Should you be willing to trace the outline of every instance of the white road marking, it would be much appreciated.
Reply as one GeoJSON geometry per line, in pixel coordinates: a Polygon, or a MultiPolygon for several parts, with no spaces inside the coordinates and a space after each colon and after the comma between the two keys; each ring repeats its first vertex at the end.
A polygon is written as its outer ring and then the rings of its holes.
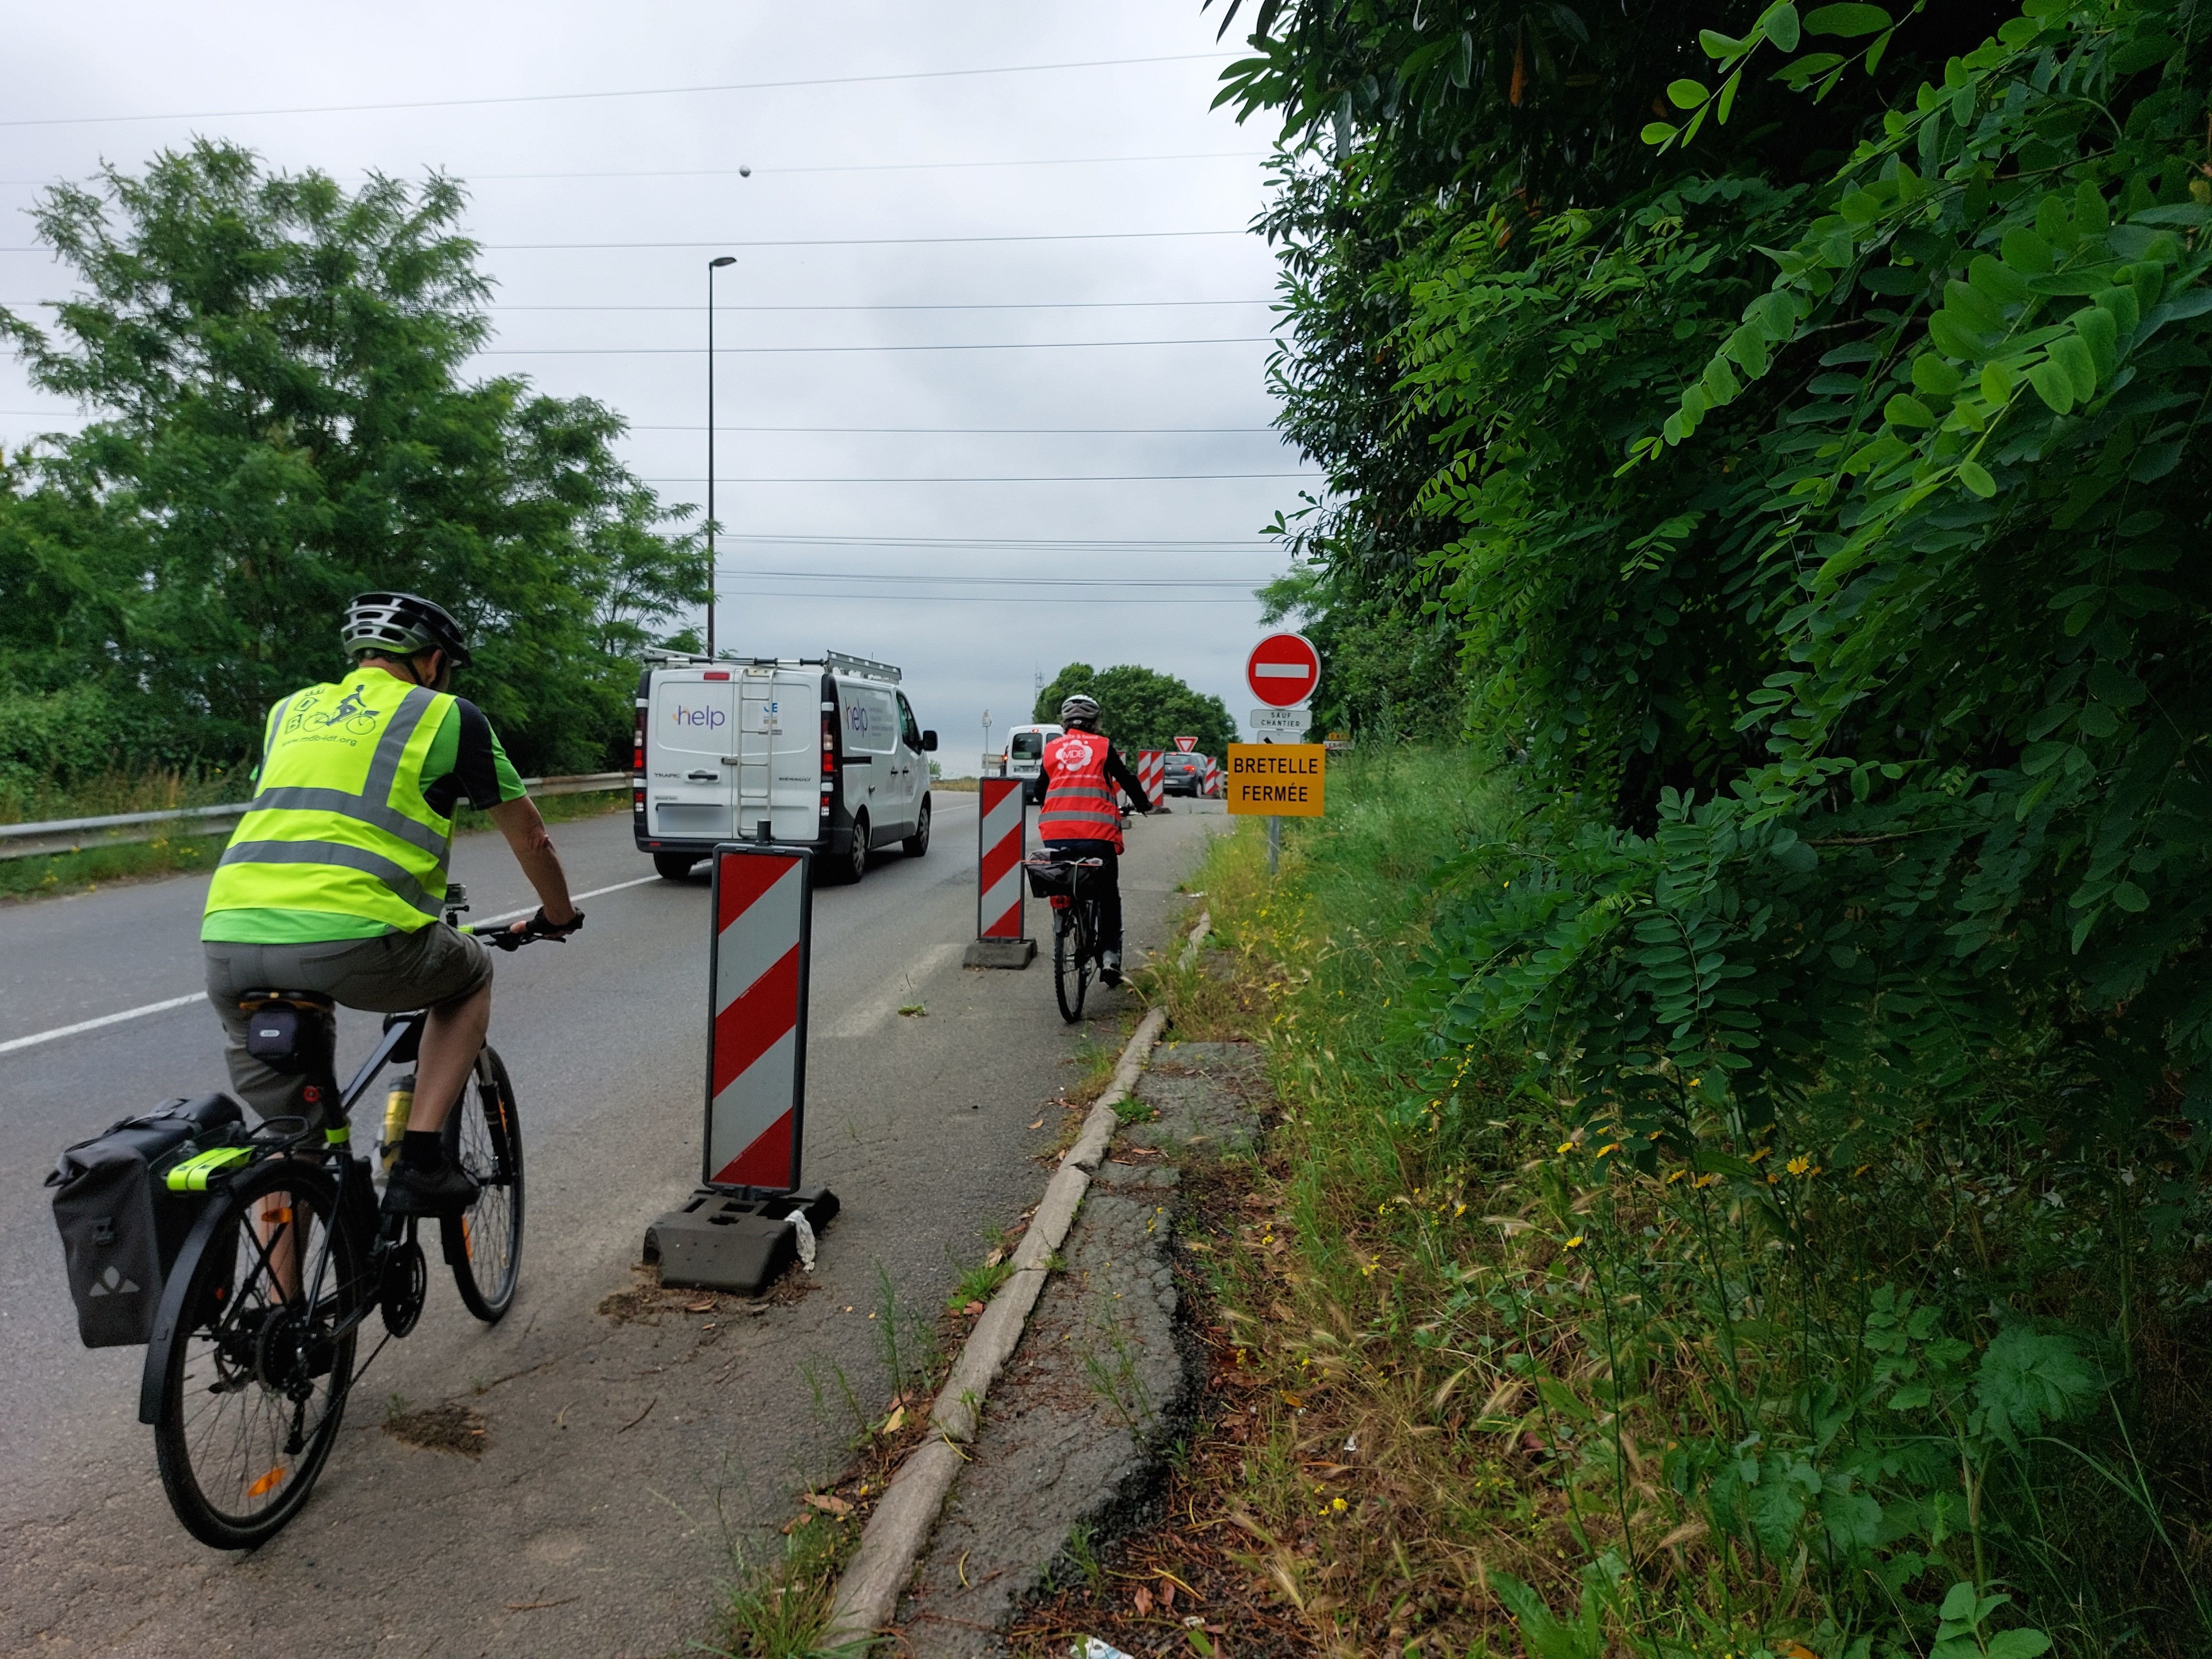
{"type": "Polygon", "coordinates": [[[201,991],[21,1037],[0,1043],[0,1054],[5,1054],[125,1021],[178,1008],[205,1000],[206,992],[201,991]]]}
{"type": "Polygon", "coordinates": [[[845,1040],[862,1037],[896,1014],[897,1009],[918,1000],[918,986],[965,951],[964,941],[942,943],[921,953],[900,976],[896,987],[848,1012],[825,1033],[833,1039],[845,1040]]]}
{"type": "MultiPolygon", "coordinates": [[[[0,1055],[131,1020],[173,1010],[204,1000],[207,993],[200,991],[0,1042],[0,1055]]],[[[661,879],[657,874],[630,880],[573,896],[577,902],[661,879]]],[[[486,919],[487,924],[510,921],[535,913],[535,906],[486,919]]]]}
{"type": "MultiPolygon", "coordinates": [[[[580,904],[582,901],[630,888],[661,880],[660,877],[656,873],[572,896],[572,903],[580,904]]],[[[533,915],[539,907],[534,905],[488,917],[470,925],[477,930],[490,926],[533,915]]]]}

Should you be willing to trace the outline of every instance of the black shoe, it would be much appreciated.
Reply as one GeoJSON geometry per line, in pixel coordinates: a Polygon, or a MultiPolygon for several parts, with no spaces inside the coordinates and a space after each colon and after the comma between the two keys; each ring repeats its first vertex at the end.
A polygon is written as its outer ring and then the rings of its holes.
{"type": "Polygon", "coordinates": [[[437,1167],[426,1170],[399,1163],[391,1171],[381,1207],[385,1214],[436,1217],[460,1214],[472,1206],[480,1193],[478,1184],[464,1169],[443,1161],[437,1167]]]}

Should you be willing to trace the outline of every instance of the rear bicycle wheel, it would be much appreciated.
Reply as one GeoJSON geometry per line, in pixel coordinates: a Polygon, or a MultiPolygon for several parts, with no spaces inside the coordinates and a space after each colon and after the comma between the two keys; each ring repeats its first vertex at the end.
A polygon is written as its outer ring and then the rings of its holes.
{"type": "Polygon", "coordinates": [[[169,1347],[155,1423],[157,1467],[170,1504],[186,1530],[213,1548],[244,1549],[265,1542],[303,1507],[335,1442],[353,1374],[356,1335],[351,1323],[368,1294],[363,1242],[337,1217],[337,1188],[326,1172],[311,1166],[271,1159],[234,1182],[199,1252],[179,1260],[176,1271],[188,1276],[180,1329],[169,1347]]]}
{"type": "Polygon", "coordinates": [[[469,1212],[441,1219],[442,1244],[462,1300],[471,1314],[486,1323],[497,1322],[511,1305],[518,1282],[524,1219],[524,1165],[519,1121],[511,1081],[498,1053],[488,1044],[479,1053],[473,1075],[441,1130],[447,1157],[477,1179],[481,1192],[469,1212]]]}
{"type": "Polygon", "coordinates": [[[1064,1022],[1073,1024],[1080,1019],[1091,973],[1093,957],[1091,940],[1082,902],[1079,899],[1054,913],[1054,994],[1064,1022]]]}

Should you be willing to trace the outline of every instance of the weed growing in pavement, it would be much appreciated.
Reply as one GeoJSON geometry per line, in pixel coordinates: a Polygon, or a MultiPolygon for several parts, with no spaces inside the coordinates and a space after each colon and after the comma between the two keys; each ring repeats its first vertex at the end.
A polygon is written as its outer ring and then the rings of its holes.
{"type": "Polygon", "coordinates": [[[1142,1437],[1150,1429],[1157,1416],[1156,1405],[1136,1368],[1136,1352],[1120,1327],[1103,1321],[1094,1322],[1091,1334],[1091,1343],[1082,1354],[1081,1367],[1088,1389],[1104,1402],[1115,1419],[1133,1435],[1142,1437]]]}
{"type": "Polygon", "coordinates": [[[957,1313],[975,1303],[988,1303],[1013,1271],[1011,1261],[1001,1256],[964,1270],[945,1302],[948,1310],[957,1313]]]}
{"type": "Polygon", "coordinates": [[[1082,1582],[1095,1594],[1104,1586],[1105,1571],[1096,1546],[1093,1530],[1085,1524],[1079,1523],[1072,1528],[1063,1553],[1063,1559],[1079,1576],[1082,1582]]]}
{"type": "Polygon", "coordinates": [[[937,1363],[938,1351],[934,1325],[919,1312],[902,1304],[888,1272],[880,1262],[877,1266],[877,1304],[871,1321],[878,1349],[894,1395],[920,1394],[937,1363]]]}
{"type": "Polygon", "coordinates": [[[740,1534],[726,1528],[726,1541],[732,1567],[732,1577],[722,1586],[716,1616],[718,1645],[702,1644],[702,1650],[726,1656],[726,1659],[798,1659],[817,1653],[829,1620],[844,1540],[826,1517],[823,1524],[793,1527],[765,1546],[758,1544],[749,1553],[740,1534]]]}

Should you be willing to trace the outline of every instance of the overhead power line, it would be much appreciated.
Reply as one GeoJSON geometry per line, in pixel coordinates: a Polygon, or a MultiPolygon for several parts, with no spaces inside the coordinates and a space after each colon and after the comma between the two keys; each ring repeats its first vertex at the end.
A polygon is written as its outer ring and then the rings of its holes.
{"type": "MultiPolygon", "coordinates": [[[[822,313],[907,311],[980,311],[1245,307],[1274,305],[1278,301],[1269,297],[1255,299],[1163,300],[997,302],[890,302],[860,304],[798,305],[718,304],[719,313],[822,313]]],[[[491,312],[617,312],[704,313],[705,305],[495,304],[484,308],[491,312]]]]}
{"type": "MultiPolygon", "coordinates": [[[[1199,435],[1257,434],[1280,434],[1276,428],[1263,425],[1207,427],[1028,428],[808,426],[758,426],[718,423],[717,432],[753,434],[1040,435],[1199,435]]],[[[100,416],[81,411],[52,410],[0,410],[0,416],[91,420],[100,416]]],[[[704,433],[704,423],[678,424],[635,423],[626,427],[629,432],[704,433]]]]}
{"type": "Polygon", "coordinates": [[[18,118],[0,120],[0,129],[247,118],[511,106],[902,82],[1222,59],[1231,55],[1222,52],[1108,59],[727,83],[708,83],[640,88],[345,104],[115,115],[18,118]]]}
{"type": "MultiPolygon", "coordinates": [[[[738,426],[717,423],[716,431],[755,434],[855,434],[977,435],[1166,435],[1277,433],[1272,426],[1065,428],[878,427],[738,426]]],[[[628,430],[704,432],[704,424],[687,425],[633,425],[628,430]]]]}
{"type": "MultiPolygon", "coordinates": [[[[771,484],[1024,483],[1239,480],[1245,479],[1320,478],[1327,476],[1318,471],[1270,471],[1263,472],[1212,472],[1201,474],[951,476],[843,477],[737,477],[719,473],[715,481],[720,485],[771,484]]],[[[705,477],[645,477],[643,482],[659,484],[704,484],[705,477]]]]}
{"type": "MultiPolygon", "coordinates": [[[[1274,342],[1272,335],[1118,340],[900,343],[876,343],[846,345],[717,346],[717,356],[1009,350],[1138,347],[1170,347],[1274,342]]],[[[473,355],[482,356],[704,356],[703,346],[637,348],[601,347],[486,348],[473,355]]]]}
{"type": "Polygon", "coordinates": [[[1241,228],[1101,233],[1016,234],[971,235],[816,239],[780,239],[746,240],[570,242],[517,244],[481,243],[484,251],[584,251],[753,249],[793,247],[951,245],[1183,239],[1243,236],[1250,233],[1241,228]]]}
{"type": "Polygon", "coordinates": [[[1280,544],[1247,538],[1228,539],[1120,538],[1085,538],[869,536],[842,534],[718,532],[719,541],[817,546],[906,547],[925,549],[1024,550],[1237,550],[1279,556],[1280,544]]]}
{"type": "MultiPolygon", "coordinates": [[[[717,592],[733,597],[803,599],[823,603],[866,603],[905,605],[914,603],[1018,604],[1069,604],[1066,595],[1015,595],[996,596],[958,594],[908,593],[875,595],[848,592],[769,591],[730,587],[717,583],[717,592]]],[[[1079,602],[1084,605],[1258,605],[1257,598],[1232,599],[1164,596],[1154,598],[1085,598],[1079,602]]]]}
{"type": "MultiPolygon", "coordinates": [[[[1268,152],[1177,152],[1173,154],[1063,158],[1026,158],[925,162],[824,164],[805,166],[756,165],[746,167],[507,173],[469,172],[459,181],[470,186],[486,182],[528,181],[617,180],[663,178],[765,177],[852,173],[1153,163],[1228,159],[1264,161],[1268,152]]],[[[0,185],[37,187],[70,181],[70,175],[57,173],[37,179],[20,178],[0,179],[0,185]]],[[[368,174],[349,173],[331,175],[341,179],[365,179],[368,174]]]]}
{"type": "Polygon", "coordinates": [[[888,572],[843,572],[732,569],[726,567],[718,572],[718,580],[724,576],[764,580],[887,582],[969,586],[979,586],[1143,588],[1249,588],[1250,582],[1235,578],[1031,576],[962,575],[888,572]]]}
{"type": "MultiPolygon", "coordinates": [[[[555,242],[520,244],[478,243],[480,251],[626,251],[761,249],[797,247],[1001,244],[1207,238],[1247,235],[1242,228],[1102,233],[1020,234],[985,235],[688,241],[555,242]]],[[[0,252],[28,253],[52,251],[39,244],[2,247],[0,252]]]]}

